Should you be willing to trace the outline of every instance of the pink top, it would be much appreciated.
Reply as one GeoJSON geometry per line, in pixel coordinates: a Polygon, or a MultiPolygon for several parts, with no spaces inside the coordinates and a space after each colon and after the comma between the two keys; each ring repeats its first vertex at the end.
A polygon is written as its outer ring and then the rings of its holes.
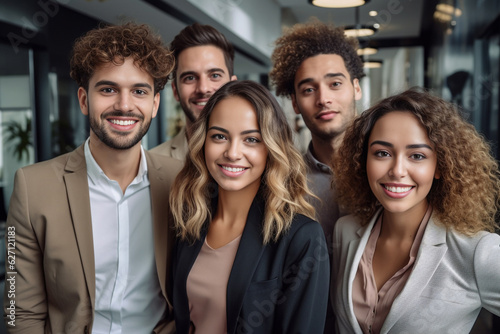
{"type": "Polygon", "coordinates": [[[369,239],[359,264],[358,269],[353,284],[353,304],[354,312],[363,333],[379,333],[395,299],[403,289],[411,273],[425,229],[432,212],[431,206],[429,205],[412,244],[408,263],[391,277],[378,291],[373,273],[372,262],[377,242],[381,229],[383,212],[381,213],[371,232],[369,239]]]}
{"type": "Polygon", "coordinates": [[[189,333],[204,334],[218,334],[227,333],[226,302],[226,298],[227,284],[241,237],[240,235],[229,243],[216,249],[211,248],[205,240],[189,274],[186,285],[190,312],[190,317],[192,324],[196,330],[191,329],[189,333]]]}

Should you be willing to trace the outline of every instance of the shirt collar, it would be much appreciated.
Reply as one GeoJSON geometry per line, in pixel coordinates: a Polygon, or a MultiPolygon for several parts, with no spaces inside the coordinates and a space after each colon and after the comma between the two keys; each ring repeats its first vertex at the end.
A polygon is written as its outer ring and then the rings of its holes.
{"type": "Polygon", "coordinates": [[[318,171],[324,173],[330,174],[332,173],[332,169],[327,165],[319,161],[313,156],[312,151],[312,140],[309,144],[307,151],[305,155],[306,161],[310,168],[313,168],[318,171]]]}
{"type": "MultiPolygon", "coordinates": [[[[97,163],[93,157],[91,153],[89,145],[90,137],[85,141],[84,150],[85,158],[87,170],[87,173],[91,181],[95,184],[98,182],[99,178],[103,178],[107,180],[110,180],[105,174],[101,168],[97,163]]],[[[131,184],[133,184],[141,182],[147,178],[147,164],[145,154],[143,148],[141,144],[141,155],[139,168],[138,173],[134,179],[131,184]]]]}

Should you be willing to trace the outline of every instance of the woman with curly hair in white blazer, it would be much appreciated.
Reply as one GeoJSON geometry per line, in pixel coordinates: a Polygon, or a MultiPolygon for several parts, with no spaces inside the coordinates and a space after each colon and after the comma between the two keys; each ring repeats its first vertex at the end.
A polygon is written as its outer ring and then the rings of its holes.
{"type": "Polygon", "coordinates": [[[360,115],[347,130],[343,144],[335,161],[335,180],[341,202],[352,214],[338,220],[334,232],[332,275],[332,300],[340,333],[469,333],[482,307],[500,316],[500,236],[494,233],[496,227],[495,218],[499,204],[500,184],[498,167],[485,140],[461,116],[452,104],[421,90],[412,89],[383,100],[360,115]]]}

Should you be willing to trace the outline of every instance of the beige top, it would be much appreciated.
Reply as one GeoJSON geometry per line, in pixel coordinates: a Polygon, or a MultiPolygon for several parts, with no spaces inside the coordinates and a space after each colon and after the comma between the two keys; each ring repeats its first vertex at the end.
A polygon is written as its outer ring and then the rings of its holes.
{"type": "Polygon", "coordinates": [[[187,283],[187,294],[189,302],[190,316],[192,324],[196,330],[189,332],[199,334],[223,334],[227,333],[226,303],[226,297],[227,285],[229,277],[241,237],[240,235],[229,243],[216,249],[211,248],[205,240],[192,268],[188,276],[187,283]]]}
{"type": "Polygon", "coordinates": [[[356,317],[363,333],[379,333],[395,299],[403,289],[411,273],[426,226],[430,218],[432,211],[430,204],[420,225],[410,250],[409,262],[401,269],[394,274],[378,291],[373,273],[372,262],[377,242],[381,229],[382,212],[373,228],[359,264],[358,269],[353,284],[353,306],[356,317]]]}

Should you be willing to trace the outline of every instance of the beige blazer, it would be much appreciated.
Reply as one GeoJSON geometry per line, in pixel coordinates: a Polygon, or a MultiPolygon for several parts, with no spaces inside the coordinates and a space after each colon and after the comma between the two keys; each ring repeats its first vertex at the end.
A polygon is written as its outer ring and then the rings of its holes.
{"type": "MultiPolygon", "coordinates": [[[[91,333],[92,329],[95,298],[95,273],[92,229],[88,182],[83,145],[74,151],[45,162],[38,163],[18,170],[15,177],[15,185],[11,199],[7,223],[7,231],[15,229],[15,268],[10,268],[7,262],[6,272],[17,272],[16,276],[8,273],[5,278],[15,277],[15,285],[6,284],[4,296],[4,315],[9,333],[24,333],[28,334],[49,333],[91,333]],[[15,302],[15,327],[8,325],[12,318],[11,302],[15,302]],[[12,287],[15,291],[15,296],[9,296],[12,287]]],[[[182,165],[176,160],[146,152],[151,195],[154,230],[154,240],[156,264],[161,290],[169,305],[169,313],[171,313],[171,296],[166,294],[170,289],[171,251],[174,235],[170,228],[168,199],[170,186],[182,165]]],[[[173,324],[171,320],[172,314],[168,314],[156,327],[154,333],[171,333],[173,324]]]]}
{"type": "Polygon", "coordinates": [[[189,150],[186,136],[185,127],[183,127],[175,137],[170,140],[163,143],[151,149],[150,152],[171,157],[175,159],[180,160],[183,162],[186,160],[186,156],[189,150]]]}
{"type": "MultiPolygon", "coordinates": [[[[399,334],[404,333],[469,333],[482,307],[500,317],[500,236],[494,233],[480,232],[471,237],[458,233],[439,224],[433,215],[428,223],[411,273],[403,289],[394,301],[381,329],[381,333],[399,334]]],[[[371,231],[378,216],[378,212],[367,225],[362,226],[357,218],[351,215],[340,218],[336,224],[334,230],[332,274],[333,284],[331,288],[333,307],[336,317],[339,333],[362,333],[354,313],[352,299],[352,284],[371,231]]]]}

